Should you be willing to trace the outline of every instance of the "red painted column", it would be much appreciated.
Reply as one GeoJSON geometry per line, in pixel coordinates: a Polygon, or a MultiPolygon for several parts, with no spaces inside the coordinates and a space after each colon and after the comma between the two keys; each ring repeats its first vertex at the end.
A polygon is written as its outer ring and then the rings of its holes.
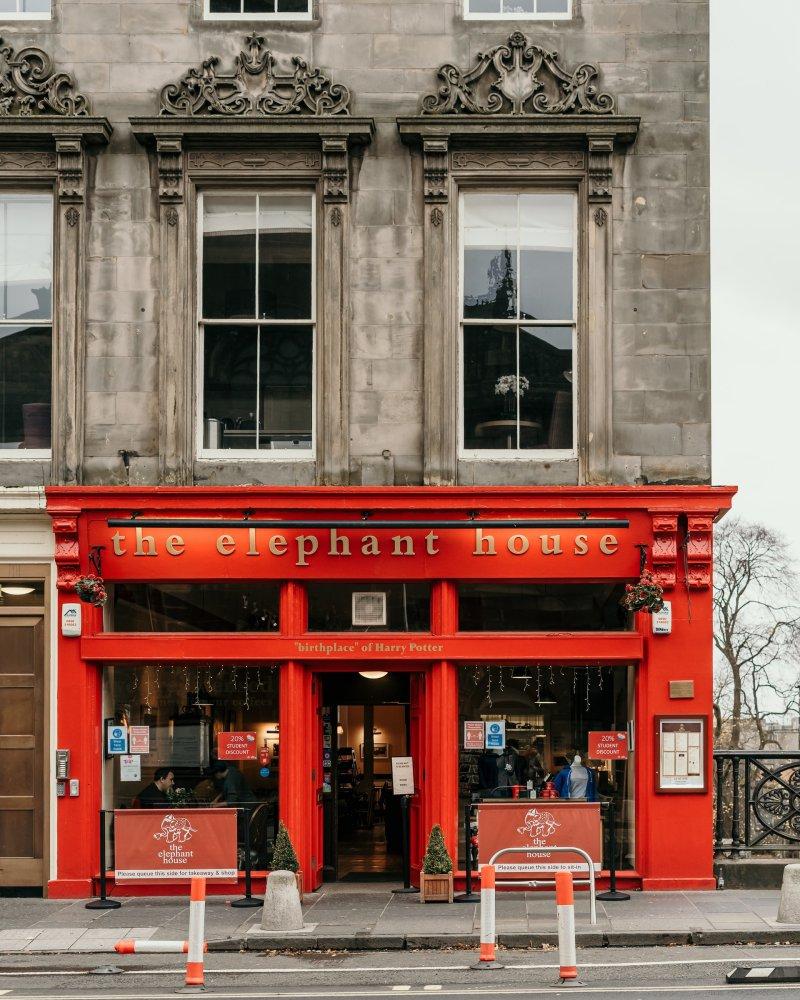
{"type": "Polygon", "coordinates": [[[672,634],[665,636],[652,634],[651,617],[645,614],[639,616],[646,635],[645,659],[639,677],[640,719],[637,736],[638,774],[638,866],[643,875],[642,888],[646,890],[703,890],[716,888],[713,873],[713,771],[711,706],[713,697],[713,618],[709,533],[706,571],[698,577],[690,563],[690,579],[695,585],[687,590],[682,554],[683,532],[679,531],[676,584],[665,591],[665,597],[672,602],[672,634]],[[702,715],[706,717],[708,751],[705,763],[707,786],[706,793],[657,793],[656,788],[657,743],[655,719],[663,715],[677,717],[702,715]],[[670,699],[669,683],[672,679],[694,682],[694,697],[670,699]]]}

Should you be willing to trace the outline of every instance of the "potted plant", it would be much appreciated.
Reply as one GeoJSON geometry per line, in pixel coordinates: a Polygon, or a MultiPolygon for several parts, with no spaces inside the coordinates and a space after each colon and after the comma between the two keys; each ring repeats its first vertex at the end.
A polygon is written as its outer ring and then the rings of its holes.
{"type": "Polygon", "coordinates": [[[664,606],[663,589],[658,583],[650,570],[644,570],[641,575],[640,580],[634,584],[627,584],[624,595],[620,601],[622,607],[631,612],[645,611],[652,614],[659,612],[664,606]]]}
{"type": "Polygon", "coordinates": [[[75,590],[77,595],[81,601],[97,607],[102,607],[106,604],[107,598],[107,593],[104,582],[100,577],[93,575],[88,575],[77,578],[75,582],[75,590]]]}
{"type": "Polygon", "coordinates": [[[435,824],[431,830],[420,876],[421,902],[453,902],[453,870],[452,861],[445,844],[441,825],[435,824]]]}
{"type": "Polygon", "coordinates": [[[494,388],[495,395],[503,397],[505,412],[510,414],[516,412],[516,396],[521,400],[525,393],[530,387],[530,382],[525,375],[507,374],[497,378],[494,388]]]}
{"type": "Polygon", "coordinates": [[[293,872],[296,876],[298,891],[302,902],[303,896],[303,887],[302,874],[297,856],[285,824],[280,820],[275,842],[273,858],[271,867],[273,871],[282,870],[293,872]]]}

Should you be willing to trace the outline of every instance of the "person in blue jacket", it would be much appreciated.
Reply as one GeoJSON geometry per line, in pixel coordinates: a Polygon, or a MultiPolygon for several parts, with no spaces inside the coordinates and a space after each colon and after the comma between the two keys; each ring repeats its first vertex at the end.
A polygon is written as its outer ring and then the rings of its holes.
{"type": "Polygon", "coordinates": [[[597,785],[594,772],[583,765],[581,757],[576,753],[571,764],[567,763],[565,757],[565,764],[554,779],[554,786],[560,798],[569,799],[584,799],[590,802],[597,802],[597,785]]]}

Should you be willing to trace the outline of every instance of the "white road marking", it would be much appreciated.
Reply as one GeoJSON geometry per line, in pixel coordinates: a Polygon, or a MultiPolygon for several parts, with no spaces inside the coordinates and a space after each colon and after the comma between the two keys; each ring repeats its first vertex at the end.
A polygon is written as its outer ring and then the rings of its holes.
{"type": "MultiPolygon", "coordinates": [[[[468,971],[472,968],[469,964],[451,965],[359,966],[341,966],[322,968],[298,967],[259,967],[213,968],[206,962],[205,971],[207,975],[316,975],[337,976],[353,973],[391,973],[468,971]]],[[[731,956],[723,958],[637,961],[623,962],[582,962],[579,954],[578,969],[608,969],[634,967],[668,967],[714,965],[730,966],[731,956]]],[[[87,970],[27,971],[14,971],[4,972],[0,967],[0,977],[40,977],[84,976],[88,974],[87,970]]],[[[550,970],[559,968],[558,963],[511,963],[506,965],[506,970],[550,970]]],[[[176,969],[122,968],[122,975],[175,975],[176,969]]],[[[800,964],[800,957],[780,955],[781,965],[800,964]]],[[[503,952],[504,961],[509,962],[509,953],[503,952]]],[[[85,960],[91,960],[92,956],[86,955],[85,960]]]]}
{"type": "Polygon", "coordinates": [[[396,992],[411,991],[411,986],[409,985],[395,985],[391,987],[392,991],[396,992]]]}
{"type": "Polygon", "coordinates": [[[424,991],[438,991],[442,990],[442,985],[426,985],[423,987],[424,991]]]}

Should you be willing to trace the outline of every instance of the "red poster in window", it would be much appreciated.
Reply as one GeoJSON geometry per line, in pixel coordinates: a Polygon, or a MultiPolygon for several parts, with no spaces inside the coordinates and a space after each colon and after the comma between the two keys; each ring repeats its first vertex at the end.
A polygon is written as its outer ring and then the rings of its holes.
{"type": "Polygon", "coordinates": [[[627,733],[623,731],[597,731],[588,733],[588,759],[593,760],[623,760],[628,758],[628,742],[627,733]]]}
{"type": "Polygon", "coordinates": [[[219,881],[236,881],[238,876],[237,855],[237,809],[175,809],[116,810],[114,814],[115,848],[115,880],[120,882],[157,881],[184,881],[194,877],[203,877],[219,881]]]}
{"type": "Polygon", "coordinates": [[[221,760],[231,760],[236,761],[257,759],[256,732],[221,732],[218,737],[217,757],[221,760]]]}
{"type": "Polygon", "coordinates": [[[480,803],[478,807],[478,830],[479,866],[487,864],[495,853],[506,848],[526,848],[503,856],[495,864],[497,874],[523,876],[532,873],[552,873],[558,871],[587,872],[587,862],[578,854],[550,850],[554,847],[577,847],[589,854],[596,872],[600,870],[602,861],[600,803],[572,802],[567,800],[521,799],[513,802],[480,803]]]}

